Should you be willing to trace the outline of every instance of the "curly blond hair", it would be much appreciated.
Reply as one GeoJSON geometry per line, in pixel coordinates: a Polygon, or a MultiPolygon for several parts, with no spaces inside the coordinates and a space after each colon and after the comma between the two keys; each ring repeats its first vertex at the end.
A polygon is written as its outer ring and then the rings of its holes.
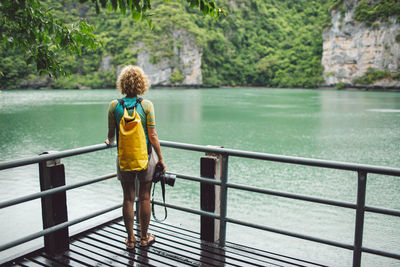
{"type": "Polygon", "coordinates": [[[147,92],[150,86],[150,83],[148,78],[144,72],[140,67],[136,66],[128,65],[123,68],[119,75],[116,83],[117,85],[117,89],[124,95],[133,97],[138,95],[142,95],[147,92]]]}

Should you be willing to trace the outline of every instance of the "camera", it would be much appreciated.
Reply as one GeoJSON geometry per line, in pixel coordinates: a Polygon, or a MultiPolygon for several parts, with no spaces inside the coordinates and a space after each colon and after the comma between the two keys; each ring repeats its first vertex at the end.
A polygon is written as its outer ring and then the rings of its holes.
{"type": "Polygon", "coordinates": [[[163,173],[163,168],[161,164],[157,164],[155,168],[155,171],[152,182],[153,181],[155,183],[162,181],[166,184],[171,185],[169,186],[174,186],[175,181],[176,179],[176,175],[174,175],[163,173]]]}

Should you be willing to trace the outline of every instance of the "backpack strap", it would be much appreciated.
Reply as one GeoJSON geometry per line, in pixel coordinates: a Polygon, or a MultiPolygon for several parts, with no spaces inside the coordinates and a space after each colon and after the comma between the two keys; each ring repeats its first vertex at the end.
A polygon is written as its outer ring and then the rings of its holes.
{"type": "Polygon", "coordinates": [[[125,104],[125,101],[122,99],[118,99],[118,101],[122,106],[128,110],[135,109],[138,103],[141,105],[143,110],[144,110],[142,105],[141,104],[142,100],[143,102],[143,98],[137,97],[135,105],[131,107],[127,107],[123,104],[125,104]]]}
{"type": "Polygon", "coordinates": [[[124,106],[125,101],[122,99],[117,99],[118,103],[123,106],[124,106]]]}
{"type": "MultiPolygon", "coordinates": [[[[152,146],[150,140],[148,140],[147,146],[149,158],[150,158],[150,154],[152,153],[152,146]]],[[[137,101],[136,104],[138,104],[139,103],[142,108],[142,109],[145,113],[145,110],[142,104],[143,98],[139,97],[137,97],[137,101]]],[[[154,194],[154,189],[153,192],[154,194]]]]}

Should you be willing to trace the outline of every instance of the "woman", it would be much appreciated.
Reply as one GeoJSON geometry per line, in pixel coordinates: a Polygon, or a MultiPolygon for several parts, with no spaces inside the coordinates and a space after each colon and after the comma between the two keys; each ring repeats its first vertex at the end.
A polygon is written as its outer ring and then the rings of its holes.
{"type": "MultiPolygon", "coordinates": [[[[117,176],[121,183],[123,191],[123,205],[122,209],[125,226],[127,232],[126,249],[134,249],[136,240],[133,230],[134,218],[135,184],[136,176],[140,183],[139,194],[139,211],[140,233],[140,246],[146,246],[155,241],[155,236],[147,232],[151,215],[150,198],[150,193],[154,171],[157,163],[161,164],[165,173],[166,168],[163,159],[157,133],[155,127],[155,119],[153,103],[143,99],[141,103],[137,103],[137,97],[144,94],[149,88],[150,84],[148,79],[141,68],[129,65],[123,68],[117,80],[117,88],[125,97],[123,98],[125,106],[136,106],[136,110],[139,114],[146,137],[146,141],[150,141],[152,148],[147,169],[140,173],[121,170],[117,159],[117,176]]],[[[122,105],[116,100],[112,100],[109,105],[108,118],[108,137],[105,142],[108,146],[113,143],[115,134],[119,127],[119,123],[123,115],[124,109],[122,105]]],[[[132,108],[129,113],[132,113],[132,108]]]]}

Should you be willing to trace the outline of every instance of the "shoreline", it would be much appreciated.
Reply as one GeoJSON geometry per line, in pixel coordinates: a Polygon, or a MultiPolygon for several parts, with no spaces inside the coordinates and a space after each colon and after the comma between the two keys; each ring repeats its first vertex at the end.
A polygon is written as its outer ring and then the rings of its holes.
{"type": "MultiPolygon", "coordinates": [[[[255,88],[262,89],[298,89],[321,90],[327,90],[350,91],[361,91],[384,92],[400,92],[400,87],[393,87],[371,86],[346,86],[342,88],[337,88],[334,86],[327,86],[327,85],[316,87],[311,88],[301,87],[277,87],[255,86],[227,86],[209,87],[202,85],[151,85],[150,88],[159,90],[166,89],[176,89],[180,90],[191,89],[217,89],[221,88],[232,89],[240,88],[247,89],[255,88]]],[[[0,89],[0,93],[4,91],[29,90],[84,90],[82,91],[91,90],[111,90],[116,88],[84,88],[64,89],[60,89],[41,87],[43,88],[27,88],[5,89],[0,89]]]]}

